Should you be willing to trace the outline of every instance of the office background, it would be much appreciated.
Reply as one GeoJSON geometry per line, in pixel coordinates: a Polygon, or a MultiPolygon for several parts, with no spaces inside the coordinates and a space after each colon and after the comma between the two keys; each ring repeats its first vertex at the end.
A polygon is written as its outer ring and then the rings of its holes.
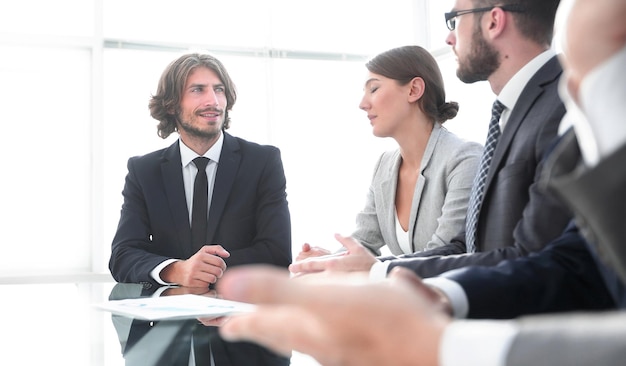
{"type": "Polygon", "coordinates": [[[294,255],[304,242],[335,248],[333,233],[350,234],[356,214],[363,204],[375,160],[382,151],[396,147],[394,140],[374,138],[365,113],[358,108],[366,73],[364,65],[368,58],[393,47],[417,43],[435,54],[444,75],[448,99],[460,102],[460,114],[445,127],[468,139],[483,142],[493,96],[487,82],[464,86],[455,76],[456,60],[445,40],[448,33],[442,14],[452,8],[453,0],[327,0],[305,1],[271,0],[131,0],[26,0],[0,3],[0,95],[5,131],[0,148],[3,164],[0,212],[0,283],[46,282],[109,277],[107,263],[122,201],[121,195],[128,158],[170,145],[177,137],[176,133],[165,141],[156,135],[156,122],[150,117],[147,105],[163,69],[172,60],[188,50],[212,53],[222,60],[237,85],[239,97],[232,114],[232,134],[257,142],[275,145],[281,149],[287,180],[287,193],[292,216],[294,255]]]}

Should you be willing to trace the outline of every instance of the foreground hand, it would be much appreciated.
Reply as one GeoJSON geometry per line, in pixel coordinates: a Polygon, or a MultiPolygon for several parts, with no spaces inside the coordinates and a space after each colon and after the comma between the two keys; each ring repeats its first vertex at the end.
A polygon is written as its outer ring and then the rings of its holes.
{"type": "Polygon", "coordinates": [[[309,245],[311,244],[305,243],[302,247],[302,251],[297,255],[296,260],[296,261],[300,261],[309,258],[322,256],[331,254],[332,253],[328,250],[320,247],[314,246],[309,245]]]}
{"type": "Polygon", "coordinates": [[[210,317],[198,318],[198,321],[205,326],[209,326],[218,327],[223,325],[229,318],[224,316],[220,316],[216,317],[210,317]]]}
{"type": "Polygon", "coordinates": [[[160,296],[170,296],[190,294],[196,295],[200,295],[210,297],[217,297],[217,291],[210,289],[206,286],[201,287],[171,287],[165,290],[160,296]]]}
{"type": "Polygon", "coordinates": [[[399,267],[395,267],[389,272],[388,277],[389,281],[393,283],[401,280],[411,284],[416,292],[422,296],[432,304],[432,308],[451,317],[453,316],[452,304],[446,294],[438,288],[424,284],[421,279],[413,272],[405,268],[399,267]]]}
{"type": "MultiPolygon", "coordinates": [[[[175,287],[169,288],[162,293],[162,296],[166,296],[183,295],[190,294],[212,298],[220,298],[216,290],[205,287],[175,287]]],[[[217,327],[222,325],[226,321],[228,320],[228,317],[220,316],[215,316],[211,317],[207,317],[197,318],[198,321],[205,326],[213,326],[217,327]]]]}
{"type": "Polygon", "coordinates": [[[399,365],[437,365],[441,334],[451,319],[438,310],[436,306],[417,289],[410,278],[415,275],[401,268],[391,274],[389,280],[373,283],[367,281],[367,276],[359,273],[338,275],[330,273],[323,276],[307,276],[290,280],[288,273],[265,266],[247,266],[230,270],[218,284],[218,291],[227,299],[258,304],[257,312],[232,316],[219,330],[224,339],[232,341],[253,341],[287,356],[293,350],[312,356],[323,365],[386,365],[392,360],[399,365]],[[362,275],[359,280],[355,275],[362,275]]]}
{"type": "Polygon", "coordinates": [[[334,254],[312,258],[297,262],[295,262],[289,266],[289,270],[295,274],[301,274],[324,271],[340,271],[344,272],[357,271],[369,271],[371,267],[377,260],[375,256],[366,248],[359,243],[352,237],[346,237],[336,234],[335,237],[344,247],[347,251],[334,254]]]}
{"type": "Polygon", "coordinates": [[[161,278],[167,282],[178,284],[185,287],[207,287],[222,277],[226,268],[226,264],[222,258],[228,258],[231,254],[220,245],[205,245],[200,250],[187,260],[173,262],[162,270],[161,274],[161,278]]]}

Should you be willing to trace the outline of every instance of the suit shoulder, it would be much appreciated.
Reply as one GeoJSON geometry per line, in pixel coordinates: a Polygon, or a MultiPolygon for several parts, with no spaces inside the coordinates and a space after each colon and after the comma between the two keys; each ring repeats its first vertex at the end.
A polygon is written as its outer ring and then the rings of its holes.
{"type": "Polygon", "coordinates": [[[166,148],[165,148],[158,150],[154,151],[141,155],[132,156],[130,159],[143,161],[154,160],[161,158],[164,154],[166,148]]]}
{"type": "Polygon", "coordinates": [[[176,142],[168,147],[147,153],[143,155],[139,155],[131,157],[128,160],[127,167],[129,171],[134,171],[139,174],[143,174],[149,172],[154,172],[159,170],[162,163],[170,159],[175,159],[176,155],[180,156],[177,143],[176,142]]]}
{"type": "Polygon", "coordinates": [[[241,137],[235,136],[229,133],[225,132],[224,131],[225,139],[225,143],[233,142],[240,147],[244,147],[248,149],[263,149],[266,147],[274,147],[275,149],[275,146],[266,144],[262,144],[248,140],[245,139],[241,137]]]}
{"type": "Polygon", "coordinates": [[[385,151],[381,153],[377,162],[376,166],[390,167],[391,166],[398,160],[400,154],[400,150],[396,148],[396,149],[385,151]]]}
{"type": "Polygon", "coordinates": [[[442,128],[440,139],[438,143],[438,149],[441,150],[447,151],[449,155],[464,157],[473,156],[479,156],[482,154],[483,146],[477,142],[464,139],[444,128],[442,128]]]}
{"type": "Polygon", "coordinates": [[[544,64],[533,76],[529,82],[536,82],[540,84],[551,84],[555,83],[558,85],[563,69],[559,61],[557,56],[554,56],[544,64]]]}
{"type": "Polygon", "coordinates": [[[539,69],[527,84],[520,96],[518,101],[513,109],[510,120],[514,114],[523,113],[519,115],[523,120],[522,128],[528,132],[539,136],[546,134],[553,135],[558,128],[565,113],[565,108],[558,91],[560,77],[562,73],[562,68],[558,60],[555,56],[539,69]]]}
{"type": "Polygon", "coordinates": [[[254,153],[263,153],[267,154],[274,153],[279,153],[280,149],[273,145],[256,143],[242,138],[233,136],[233,137],[239,146],[242,150],[254,153]]]}
{"type": "Polygon", "coordinates": [[[158,150],[147,153],[143,155],[138,155],[130,157],[128,161],[130,165],[131,164],[139,164],[143,165],[153,163],[157,163],[162,161],[168,148],[165,148],[158,150]]]}

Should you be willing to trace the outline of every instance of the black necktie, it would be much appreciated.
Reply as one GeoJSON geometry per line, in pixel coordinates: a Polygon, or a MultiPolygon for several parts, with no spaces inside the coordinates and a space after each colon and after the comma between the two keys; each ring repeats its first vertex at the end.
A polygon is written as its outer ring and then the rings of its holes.
{"type": "Polygon", "coordinates": [[[487,139],[484,148],[479,167],[478,173],[475,178],[472,189],[468,206],[468,212],[466,222],[466,249],[468,253],[472,253],[476,251],[476,233],[478,222],[478,218],[484,192],[485,184],[494,151],[501,133],[499,123],[501,114],[505,107],[502,103],[497,100],[493,103],[492,111],[492,115],[489,127],[487,139]]]}
{"type": "Polygon", "coordinates": [[[197,323],[193,331],[193,349],[195,361],[195,366],[211,366],[211,353],[210,336],[215,332],[211,327],[207,327],[201,324],[197,323]]]}
{"type": "Polygon", "coordinates": [[[194,188],[192,208],[192,220],[191,224],[192,244],[195,252],[196,251],[206,244],[207,222],[208,212],[207,214],[208,192],[208,182],[206,172],[206,167],[210,160],[210,159],[203,157],[196,157],[193,161],[198,170],[194,184],[194,188]]]}

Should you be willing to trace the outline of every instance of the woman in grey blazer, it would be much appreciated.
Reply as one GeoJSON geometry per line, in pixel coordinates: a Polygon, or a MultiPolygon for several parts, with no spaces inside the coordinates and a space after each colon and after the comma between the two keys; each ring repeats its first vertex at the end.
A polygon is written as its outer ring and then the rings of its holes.
{"type": "MultiPolygon", "coordinates": [[[[376,56],[366,64],[369,74],[364,87],[364,95],[359,107],[366,112],[375,136],[395,138],[399,146],[396,150],[383,153],[376,165],[364,208],[357,216],[355,229],[352,236],[377,255],[381,255],[380,248],[387,245],[393,255],[417,252],[443,245],[464,229],[468,200],[482,150],[481,144],[463,140],[441,126],[447,120],[455,117],[458,110],[458,103],[446,101],[442,77],[436,61],[429,52],[418,46],[405,46],[386,51],[376,56]]],[[[301,260],[309,257],[330,254],[326,249],[305,244],[296,259],[301,260]]]]}

